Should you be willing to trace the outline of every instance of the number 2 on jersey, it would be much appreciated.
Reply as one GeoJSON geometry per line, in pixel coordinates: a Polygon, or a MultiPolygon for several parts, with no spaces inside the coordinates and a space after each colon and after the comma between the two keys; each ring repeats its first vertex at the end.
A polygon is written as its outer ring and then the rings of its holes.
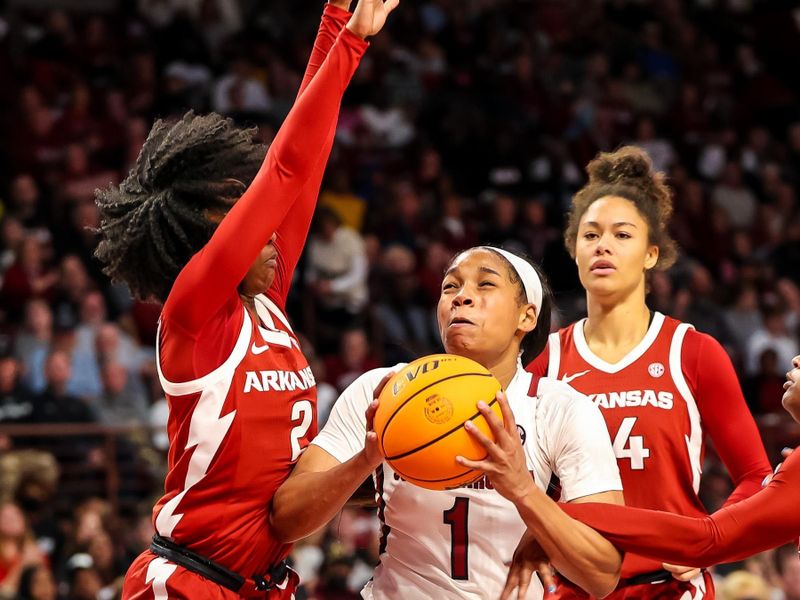
{"type": "Polygon", "coordinates": [[[299,400],[293,404],[292,408],[291,417],[292,423],[301,420],[300,424],[294,427],[290,433],[290,440],[292,452],[291,462],[293,462],[297,460],[302,452],[300,445],[300,441],[306,434],[311,426],[313,415],[312,403],[308,400],[299,400]]]}
{"type": "Polygon", "coordinates": [[[453,507],[443,512],[443,522],[451,527],[451,577],[455,580],[465,580],[469,579],[468,570],[468,545],[469,541],[468,528],[469,498],[463,497],[456,497],[453,507]]]}
{"type": "Polygon", "coordinates": [[[644,460],[650,457],[650,450],[644,446],[644,440],[643,436],[635,435],[631,435],[633,429],[637,421],[638,417],[627,417],[622,420],[619,430],[614,438],[613,447],[617,459],[630,459],[631,463],[630,468],[633,470],[644,470],[644,460]]]}

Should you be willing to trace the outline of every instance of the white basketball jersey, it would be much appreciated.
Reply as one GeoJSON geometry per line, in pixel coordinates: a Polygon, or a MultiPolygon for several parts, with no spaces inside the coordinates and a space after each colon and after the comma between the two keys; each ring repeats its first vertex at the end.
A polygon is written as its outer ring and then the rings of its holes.
{"type": "MultiPolygon", "coordinates": [[[[385,462],[374,474],[379,517],[381,521],[381,556],[373,577],[362,592],[363,598],[380,600],[415,599],[470,599],[497,598],[503,588],[514,551],[526,528],[514,505],[498,494],[485,479],[455,490],[436,491],[420,488],[401,479],[385,462]]],[[[506,392],[527,454],[528,467],[539,488],[546,491],[553,475],[560,479],[563,501],[622,488],[615,458],[604,422],[598,409],[584,396],[558,380],[543,378],[537,381],[520,366],[506,392]]],[[[365,413],[378,383],[389,370],[397,371],[403,364],[390,369],[376,369],[363,375],[344,391],[335,405],[326,425],[313,442],[342,463],[363,449],[366,430],[365,413]]],[[[535,576],[526,598],[543,598],[543,589],[535,576]]]]}

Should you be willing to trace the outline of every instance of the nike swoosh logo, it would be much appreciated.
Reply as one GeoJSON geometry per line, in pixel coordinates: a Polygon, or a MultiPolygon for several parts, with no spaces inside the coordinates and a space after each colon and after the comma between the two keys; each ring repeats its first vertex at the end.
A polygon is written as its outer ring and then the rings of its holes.
{"type": "Polygon", "coordinates": [[[252,345],[251,350],[254,355],[259,355],[269,349],[269,345],[258,346],[255,342],[252,345]]]}
{"type": "Polygon", "coordinates": [[[562,377],[562,381],[566,383],[569,383],[575,379],[584,375],[590,372],[592,370],[585,370],[585,371],[573,374],[574,375],[566,375],[566,374],[562,377]]]}

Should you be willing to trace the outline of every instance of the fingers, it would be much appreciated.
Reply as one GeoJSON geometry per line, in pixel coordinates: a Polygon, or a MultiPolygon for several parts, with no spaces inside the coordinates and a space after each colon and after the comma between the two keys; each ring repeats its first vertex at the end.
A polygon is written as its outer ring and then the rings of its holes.
{"type": "Polygon", "coordinates": [[[506,394],[502,391],[499,391],[495,396],[500,407],[504,426],[509,435],[516,433],[517,429],[513,413],[508,402],[506,394]]]}
{"type": "MultiPolygon", "coordinates": [[[[502,436],[506,432],[503,421],[497,415],[488,404],[480,400],[477,404],[477,408],[487,422],[494,437],[498,442],[501,440],[502,436]]],[[[513,426],[516,430],[516,425],[513,426]]]]}
{"type": "Polygon", "coordinates": [[[519,572],[516,564],[512,564],[507,577],[505,585],[500,595],[499,600],[508,600],[511,596],[514,590],[517,588],[519,580],[519,572]]]}
{"type": "Polygon", "coordinates": [[[387,14],[391,13],[394,9],[398,7],[400,0],[386,0],[384,3],[384,8],[387,14]]]}
{"type": "Polygon", "coordinates": [[[373,398],[377,399],[382,394],[383,390],[389,381],[395,376],[396,372],[394,371],[388,371],[380,381],[376,387],[373,394],[373,398]]]}
{"type": "Polygon", "coordinates": [[[366,425],[367,431],[372,432],[374,428],[374,418],[376,413],[379,406],[379,401],[376,397],[369,405],[367,409],[365,414],[366,420],[366,425]]]}
{"type": "Polygon", "coordinates": [[[664,569],[672,573],[673,578],[679,581],[687,582],[699,575],[702,569],[690,567],[675,565],[667,563],[663,563],[664,569]]]}

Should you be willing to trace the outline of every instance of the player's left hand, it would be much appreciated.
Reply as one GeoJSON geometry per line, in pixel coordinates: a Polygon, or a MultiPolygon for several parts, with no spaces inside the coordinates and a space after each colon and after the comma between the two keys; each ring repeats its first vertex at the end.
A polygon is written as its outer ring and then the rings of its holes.
{"type": "Polygon", "coordinates": [[[355,34],[364,39],[379,33],[385,24],[389,14],[399,5],[400,0],[359,0],[347,25],[348,29],[355,34]]]}
{"type": "Polygon", "coordinates": [[[504,392],[500,391],[496,396],[503,417],[502,421],[485,402],[477,402],[477,408],[486,420],[496,441],[493,441],[479,430],[470,419],[463,426],[487,451],[487,457],[479,461],[470,460],[462,456],[457,456],[455,461],[466,467],[483,471],[489,478],[495,490],[509,500],[516,503],[524,498],[535,490],[533,479],[528,471],[526,459],[515,421],[504,392]]]}
{"type": "Polygon", "coordinates": [[[499,600],[509,600],[516,588],[517,592],[516,599],[521,600],[525,598],[534,572],[538,572],[542,584],[547,593],[553,594],[557,589],[554,571],[547,556],[534,536],[527,531],[523,535],[514,553],[505,585],[499,600]]]}
{"type": "Polygon", "coordinates": [[[671,573],[674,579],[684,582],[688,582],[701,574],[701,569],[691,567],[674,565],[666,563],[662,563],[663,568],[671,573]]]}

